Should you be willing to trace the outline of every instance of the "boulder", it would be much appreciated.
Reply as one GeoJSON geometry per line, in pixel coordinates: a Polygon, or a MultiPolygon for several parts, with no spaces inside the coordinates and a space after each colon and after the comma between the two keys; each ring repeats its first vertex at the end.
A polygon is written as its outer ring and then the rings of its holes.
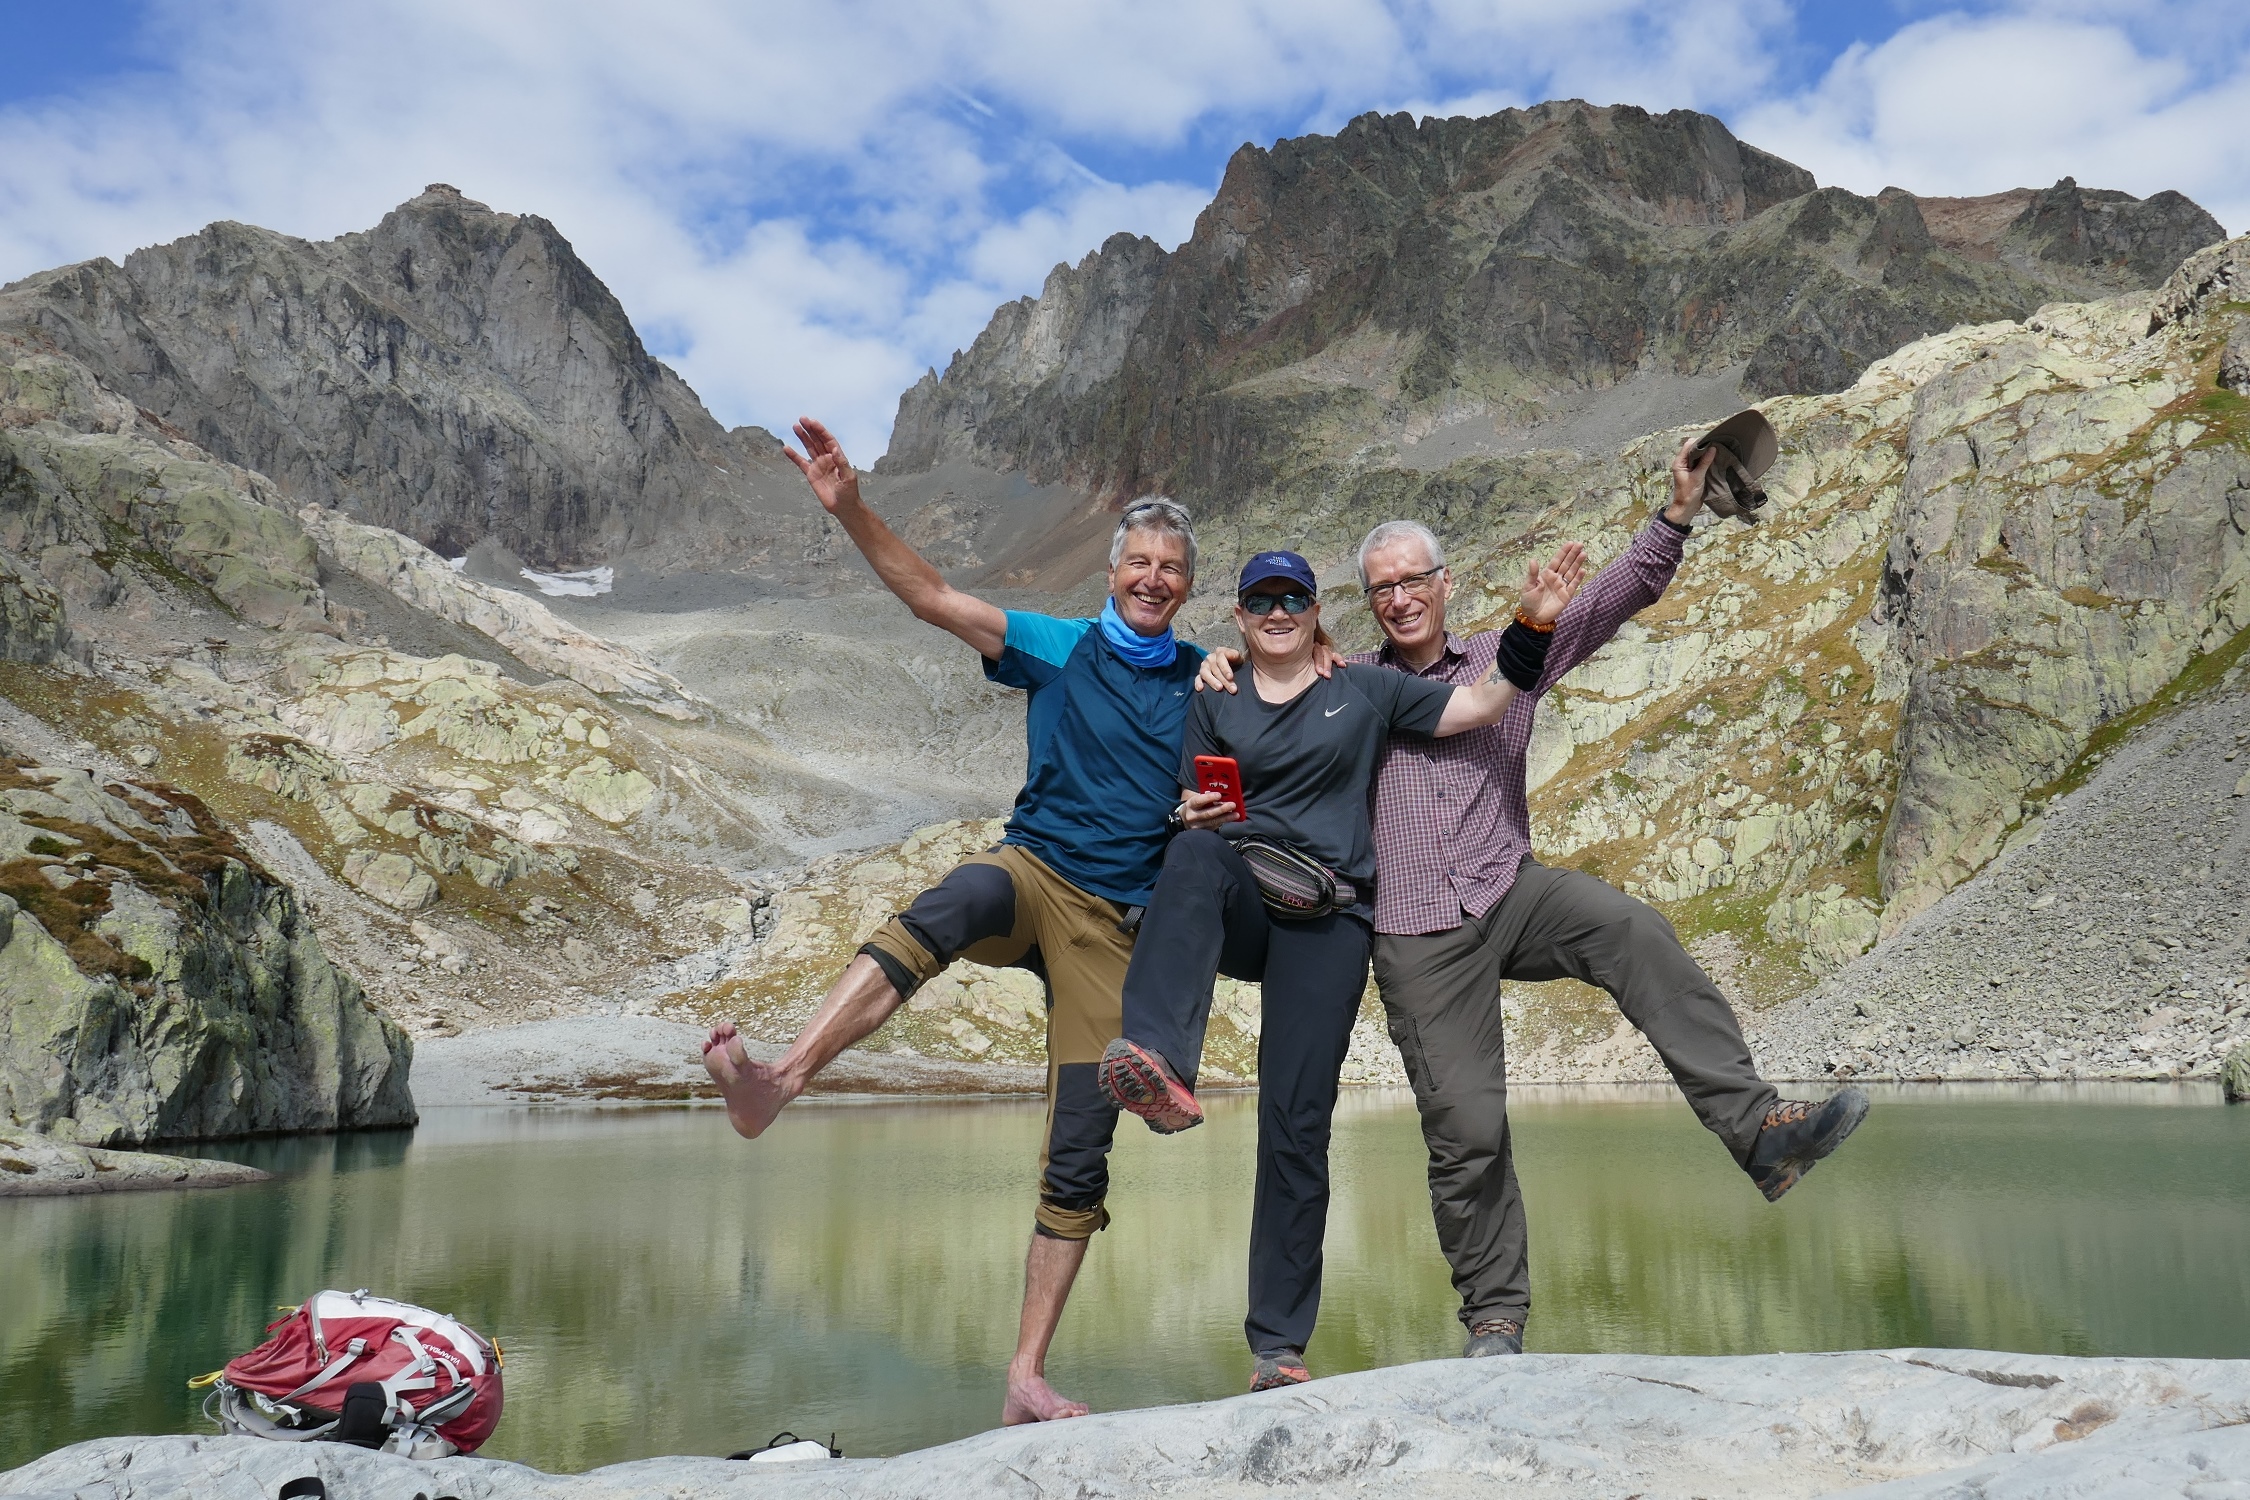
{"type": "Polygon", "coordinates": [[[43,1132],[58,1140],[99,1146],[283,1132],[413,1124],[416,1117],[408,1087],[411,1043],[329,959],[291,891],[257,863],[198,799],[164,784],[100,782],[84,771],[0,761],[0,1125],[43,1132]]]}
{"type": "Polygon", "coordinates": [[[2231,1103],[2250,1103],[2250,1041],[2234,1048],[2227,1056],[2222,1066],[2220,1077],[2224,1098],[2231,1103]]]}

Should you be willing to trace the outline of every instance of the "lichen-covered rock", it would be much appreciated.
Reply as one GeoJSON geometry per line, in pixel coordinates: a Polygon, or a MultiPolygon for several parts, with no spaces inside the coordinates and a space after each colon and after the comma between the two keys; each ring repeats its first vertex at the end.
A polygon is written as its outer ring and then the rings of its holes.
{"type": "Polygon", "coordinates": [[[417,912],[438,900],[437,882],[404,855],[393,852],[375,853],[354,849],[343,862],[344,878],[374,898],[401,911],[417,912]]]}
{"type": "Polygon", "coordinates": [[[0,550],[36,564],[74,610],[108,607],[133,590],[150,567],[194,580],[234,614],[267,628],[336,632],[319,580],[314,546],[263,477],[224,463],[150,425],[84,368],[14,334],[0,332],[0,550]]]}
{"type": "Polygon", "coordinates": [[[0,660],[45,663],[54,661],[70,653],[72,641],[62,596],[5,554],[0,552],[0,660]]]}
{"type": "Polygon", "coordinates": [[[2232,1050],[2225,1059],[2220,1075],[2223,1095],[2229,1103],[2250,1103],[2250,1042],[2245,1042],[2232,1050]]]}
{"type": "Polygon", "coordinates": [[[657,791],[650,779],[636,769],[618,769],[606,756],[598,753],[573,768],[555,784],[560,794],[608,824],[628,821],[646,807],[657,791]]]}
{"type": "Polygon", "coordinates": [[[196,798],[159,784],[100,783],[83,771],[10,762],[0,769],[0,1120],[68,1141],[97,1145],[413,1123],[409,1041],[329,959],[290,891],[262,869],[196,798]]]}

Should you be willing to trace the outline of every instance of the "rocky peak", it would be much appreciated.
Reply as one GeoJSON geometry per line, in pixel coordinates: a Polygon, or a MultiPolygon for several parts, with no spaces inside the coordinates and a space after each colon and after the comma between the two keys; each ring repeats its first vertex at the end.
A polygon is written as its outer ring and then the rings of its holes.
{"type": "Polygon", "coordinates": [[[1057,270],[1039,300],[1005,307],[969,351],[903,396],[886,472],[914,472],[957,457],[1119,495],[1167,489],[1220,506],[1310,483],[1380,444],[1408,445],[1437,428],[1470,424],[1473,442],[1504,447],[1570,407],[1624,385],[1642,386],[1649,425],[1699,416],[1678,406],[1677,383],[1726,388],[1716,399],[1841,390],[1872,361],[1936,329],[2029,313],[2047,301],[2154,286],[2191,250],[2223,237],[2217,221],[2176,193],[2142,199],[2063,183],[1980,199],[1922,199],[1895,187],[1874,198],[1816,185],[1808,172],[1744,142],[1706,114],[1594,106],[1574,99],[1469,120],[1363,115],[1338,132],[1238,150],[1190,239],[1169,256],[1139,241],[1057,270]],[[1025,358],[1031,329],[1046,331],[1039,358],[1025,358]],[[1104,312],[1091,324],[1076,311],[1092,299],[1104,312]],[[1117,358],[1119,327],[1142,308],[1117,358]]]}
{"type": "Polygon", "coordinates": [[[725,431],[674,373],[650,355],[615,296],[546,219],[500,212],[437,183],[366,231],[319,243],[227,221],[168,244],[35,276],[0,292],[0,322],[80,360],[105,384],[211,453],[269,477],[293,499],[342,509],[455,556],[488,537],[538,567],[572,567],[661,541],[724,566],[726,546],[755,545],[762,529],[743,516],[779,455],[766,433],[725,431]]]}

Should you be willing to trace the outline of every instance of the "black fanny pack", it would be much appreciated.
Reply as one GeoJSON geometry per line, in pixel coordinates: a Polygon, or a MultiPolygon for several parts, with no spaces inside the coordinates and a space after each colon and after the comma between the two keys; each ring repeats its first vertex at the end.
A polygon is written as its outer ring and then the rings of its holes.
{"type": "Polygon", "coordinates": [[[1291,845],[1253,835],[1236,840],[1233,846],[1249,867],[1260,888],[1261,897],[1270,914],[1279,920],[1303,921],[1350,909],[1361,900],[1355,884],[1291,845]]]}

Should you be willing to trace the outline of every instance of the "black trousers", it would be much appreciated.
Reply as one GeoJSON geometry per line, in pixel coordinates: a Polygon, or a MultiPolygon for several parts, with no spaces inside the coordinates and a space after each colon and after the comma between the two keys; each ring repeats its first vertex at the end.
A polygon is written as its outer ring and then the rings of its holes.
{"type": "Polygon", "coordinates": [[[1341,1071],[1367,979],[1372,932],[1363,920],[1343,913],[1302,922],[1271,919],[1247,865],[1218,833],[1191,830],[1172,840],[1128,969],[1123,994],[1123,1035],[1163,1056],[1191,1087],[1197,1075],[1216,975],[1262,983],[1258,1157],[1250,1244],[1247,1340],[1254,1355],[1306,1348],[1318,1315],[1329,1199],[1328,1148],[1341,1071]]]}

